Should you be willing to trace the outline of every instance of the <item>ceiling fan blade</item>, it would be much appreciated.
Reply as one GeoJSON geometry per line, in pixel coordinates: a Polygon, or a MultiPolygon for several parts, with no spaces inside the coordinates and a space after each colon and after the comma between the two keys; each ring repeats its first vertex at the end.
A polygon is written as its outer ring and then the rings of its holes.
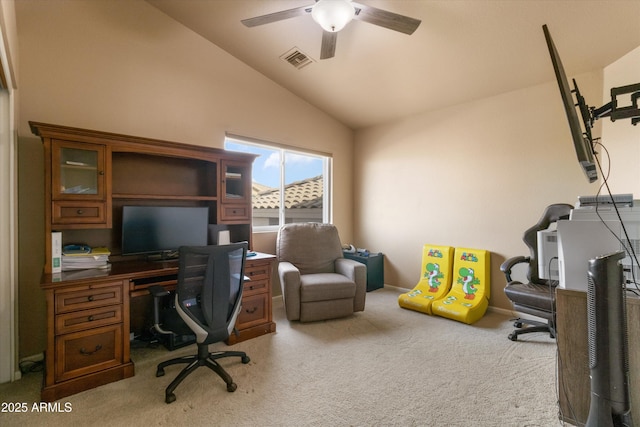
{"type": "Polygon", "coordinates": [[[334,57],[335,53],[337,37],[338,32],[333,32],[323,31],[320,59],[328,59],[334,57]]]}
{"type": "Polygon", "coordinates": [[[420,20],[369,6],[356,3],[352,3],[356,10],[355,19],[366,22],[389,29],[407,34],[411,34],[417,29],[421,22],[420,20]]]}
{"type": "Polygon", "coordinates": [[[304,15],[311,12],[313,5],[285,10],[242,20],[241,21],[244,25],[248,27],[252,27],[266,24],[300,16],[304,15]]]}

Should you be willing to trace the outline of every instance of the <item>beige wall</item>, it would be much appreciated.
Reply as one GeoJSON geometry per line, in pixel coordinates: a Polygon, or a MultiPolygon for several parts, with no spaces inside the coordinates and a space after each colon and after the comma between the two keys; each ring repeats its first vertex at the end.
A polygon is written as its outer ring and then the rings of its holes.
{"type": "MultiPolygon", "coordinates": [[[[556,81],[545,84],[411,117],[357,132],[354,182],[355,206],[355,245],[386,254],[385,283],[411,289],[420,278],[421,249],[424,243],[483,249],[491,251],[491,305],[511,310],[511,305],[504,295],[505,278],[498,268],[507,257],[529,254],[521,239],[524,230],[536,223],[546,206],[552,203],[563,202],[574,204],[578,195],[596,193],[598,184],[589,184],[578,166],[556,81]]],[[[586,98],[599,105],[602,94],[602,72],[577,76],[581,91],[586,98]]]]}
{"type": "MultiPolygon", "coordinates": [[[[633,126],[629,119],[613,122],[605,118],[602,122],[602,141],[607,148],[611,157],[611,172],[609,180],[611,191],[615,193],[634,193],[635,198],[640,198],[640,170],[638,166],[640,162],[640,125],[633,126]]],[[[607,102],[611,99],[610,88],[640,83],[640,46],[606,68],[604,72],[604,96],[607,102]]],[[[618,100],[620,108],[631,105],[630,98],[626,96],[618,100]]]]}
{"type": "MultiPolygon", "coordinates": [[[[41,352],[44,348],[44,297],[38,286],[43,263],[43,170],[41,142],[29,132],[28,120],[211,146],[222,147],[225,132],[333,153],[334,158],[334,194],[333,219],[345,239],[350,240],[352,235],[352,151],[353,131],[266,78],[141,0],[80,1],[52,0],[21,0],[16,3],[20,57],[20,140],[19,163],[20,185],[20,357],[41,352]]],[[[256,249],[273,252],[274,236],[265,235],[256,239],[256,249]]]]}

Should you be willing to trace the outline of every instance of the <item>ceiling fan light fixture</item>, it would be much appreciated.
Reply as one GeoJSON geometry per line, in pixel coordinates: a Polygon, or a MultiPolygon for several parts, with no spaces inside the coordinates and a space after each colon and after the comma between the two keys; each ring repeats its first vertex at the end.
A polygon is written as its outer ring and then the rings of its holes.
{"type": "Polygon", "coordinates": [[[332,32],[337,32],[344,28],[353,18],[355,14],[355,9],[350,0],[320,0],[313,6],[311,14],[313,18],[325,31],[332,32]]]}

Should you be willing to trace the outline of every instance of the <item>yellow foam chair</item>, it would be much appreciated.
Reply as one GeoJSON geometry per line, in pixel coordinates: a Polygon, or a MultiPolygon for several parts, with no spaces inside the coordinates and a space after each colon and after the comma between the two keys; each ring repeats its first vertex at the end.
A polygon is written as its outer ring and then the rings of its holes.
{"type": "Polygon", "coordinates": [[[454,248],[447,246],[441,246],[424,244],[423,248],[422,261],[422,275],[420,281],[410,292],[401,294],[398,298],[398,302],[401,307],[422,312],[431,315],[432,311],[431,306],[434,301],[444,297],[449,292],[452,282],[452,265],[454,248]]]}
{"type": "Polygon", "coordinates": [[[471,324],[482,318],[488,308],[490,293],[490,254],[487,250],[464,248],[456,248],[453,265],[453,275],[454,279],[450,292],[443,298],[432,303],[432,313],[436,315],[471,324]]]}

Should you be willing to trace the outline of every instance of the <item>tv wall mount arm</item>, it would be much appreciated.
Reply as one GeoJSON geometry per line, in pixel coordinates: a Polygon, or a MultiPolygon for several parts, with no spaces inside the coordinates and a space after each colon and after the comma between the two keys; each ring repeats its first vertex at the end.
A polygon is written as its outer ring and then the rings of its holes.
{"type": "Polygon", "coordinates": [[[611,89],[612,104],[611,109],[611,120],[614,121],[620,119],[631,118],[632,125],[636,125],[640,120],[640,109],[638,103],[640,96],[640,83],[634,84],[611,89]],[[629,94],[630,92],[631,105],[623,107],[618,107],[617,96],[620,95],[629,94]]]}
{"type": "Polygon", "coordinates": [[[615,121],[621,119],[631,119],[631,123],[636,126],[640,121],[640,107],[639,103],[640,97],[640,83],[617,87],[611,89],[611,101],[599,108],[595,108],[587,106],[577,87],[575,80],[573,80],[574,86],[574,92],[579,103],[575,105],[579,107],[585,124],[590,125],[587,127],[591,128],[596,120],[605,117],[610,117],[611,121],[615,121]],[[630,105],[624,106],[619,106],[618,97],[626,94],[630,94],[630,105]]]}

